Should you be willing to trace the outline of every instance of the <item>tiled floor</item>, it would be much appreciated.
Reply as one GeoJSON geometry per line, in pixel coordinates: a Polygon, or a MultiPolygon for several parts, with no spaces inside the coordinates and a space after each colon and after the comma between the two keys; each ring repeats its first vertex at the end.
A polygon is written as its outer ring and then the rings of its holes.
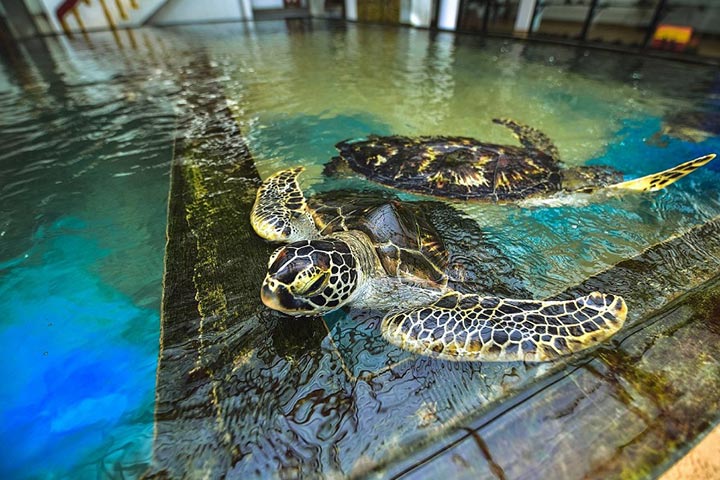
{"type": "Polygon", "coordinates": [[[685,456],[681,459],[660,477],[660,480],[672,480],[703,479],[707,480],[720,479],[720,426],[713,430],[696,446],[685,456]]]}

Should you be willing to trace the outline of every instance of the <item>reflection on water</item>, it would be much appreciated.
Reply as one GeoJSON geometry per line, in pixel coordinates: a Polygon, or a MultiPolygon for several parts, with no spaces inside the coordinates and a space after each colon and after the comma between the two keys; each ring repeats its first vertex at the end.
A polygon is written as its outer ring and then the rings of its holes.
{"type": "MultiPolygon", "coordinates": [[[[566,164],[607,164],[634,178],[719,149],[720,140],[712,134],[698,141],[666,134],[660,143],[648,140],[678,118],[665,115],[676,110],[707,111],[717,93],[716,73],[709,69],[591,51],[371,26],[302,23],[289,34],[283,22],[139,31],[119,48],[110,34],[91,35],[91,43],[49,40],[46,47],[30,46],[2,68],[10,81],[0,84],[3,125],[0,129],[0,201],[0,288],[6,312],[0,338],[9,353],[4,372],[2,437],[10,448],[0,468],[11,476],[139,476],[150,463],[168,171],[174,130],[180,139],[170,214],[171,246],[168,271],[152,472],[248,476],[274,472],[287,477],[322,470],[329,475],[366,474],[416,451],[417,445],[441,440],[480,414],[563,366],[453,363],[414,357],[387,345],[378,334],[379,317],[373,312],[339,312],[325,319],[291,320],[264,309],[256,296],[270,247],[250,233],[246,215],[259,179],[285,166],[305,164],[308,194],[351,188],[376,192],[383,189],[360,178],[333,180],[320,174],[339,140],[376,133],[465,135],[500,143],[516,142],[505,129],[491,123],[492,117],[508,116],[543,130],[555,141],[566,164]],[[240,127],[238,132],[225,108],[225,96],[240,127]]],[[[502,267],[536,297],[557,294],[600,272],[587,286],[628,292],[631,328],[655,307],[713,275],[691,260],[704,258],[702,237],[692,249],[677,246],[663,262],[697,274],[670,281],[673,269],[605,271],[616,263],[720,214],[719,166],[711,164],[665,191],[545,209],[448,202],[469,238],[483,238],[474,263],[502,267]]],[[[603,350],[592,358],[592,376],[653,383],[628,370],[637,357],[610,358],[603,350]]],[[[497,434],[492,442],[470,436],[493,472],[511,472],[499,452],[517,451],[518,436],[497,434]]],[[[471,464],[481,457],[464,452],[452,458],[455,465],[471,464]]],[[[601,402],[583,387],[577,404],[601,402]]],[[[541,461],[573,462],[557,450],[541,461]]],[[[405,201],[428,200],[401,192],[405,201]]],[[[619,390],[606,393],[627,403],[619,390]]],[[[690,342],[677,337],[678,350],[690,342]]],[[[503,278],[494,266],[488,276],[503,278]]]]}

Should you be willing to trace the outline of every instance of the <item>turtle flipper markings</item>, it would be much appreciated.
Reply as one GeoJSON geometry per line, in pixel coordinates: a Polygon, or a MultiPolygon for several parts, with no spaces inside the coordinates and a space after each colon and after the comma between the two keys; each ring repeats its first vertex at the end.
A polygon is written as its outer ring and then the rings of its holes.
{"type": "Polygon", "coordinates": [[[545,361],[582,350],[605,340],[622,327],[627,313],[627,308],[622,297],[594,292],[589,295],[566,301],[544,301],[504,299],[451,292],[430,305],[390,313],[382,320],[383,337],[390,342],[415,353],[451,360],[510,361],[545,361]]]}
{"type": "Polygon", "coordinates": [[[717,156],[714,154],[708,154],[683,163],[672,168],[636,179],[619,183],[605,187],[611,189],[624,190],[640,192],[654,192],[665,188],[671,184],[689,174],[713,160],[717,156]]]}
{"type": "Polygon", "coordinates": [[[278,172],[265,180],[257,192],[255,203],[251,212],[251,223],[253,228],[258,235],[270,241],[287,242],[315,237],[316,231],[315,225],[298,182],[298,177],[304,169],[302,166],[278,172]]]}
{"type": "Polygon", "coordinates": [[[525,148],[536,149],[545,153],[555,159],[559,159],[559,154],[557,148],[549,137],[539,130],[506,118],[496,118],[492,120],[496,124],[504,126],[510,129],[518,140],[525,148]]]}

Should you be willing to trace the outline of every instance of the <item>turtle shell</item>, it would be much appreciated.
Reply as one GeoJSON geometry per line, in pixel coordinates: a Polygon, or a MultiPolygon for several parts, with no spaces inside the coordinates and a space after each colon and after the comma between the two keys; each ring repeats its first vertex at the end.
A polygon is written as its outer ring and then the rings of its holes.
{"type": "Polygon", "coordinates": [[[374,242],[376,250],[387,275],[400,276],[406,279],[443,285],[464,293],[500,295],[511,298],[529,298],[533,294],[526,289],[524,279],[516,270],[514,262],[505,256],[499,247],[486,240],[484,233],[475,221],[461,214],[453,206],[437,201],[401,202],[391,193],[349,191],[345,190],[317,194],[308,200],[318,227],[323,234],[357,229],[365,233],[374,242]]]}
{"type": "Polygon", "coordinates": [[[447,284],[448,252],[445,247],[442,238],[417,204],[401,202],[393,197],[378,195],[378,193],[344,192],[340,196],[336,191],[314,196],[308,203],[313,212],[316,223],[322,234],[327,235],[340,231],[359,230],[366,234],[374,244],[378,256],[387,275],[406,278],[411,281],[443,285],[447,284]]]}
{"type": "Polygon", "coordinates": [[[432,196],[491,201],[513,201],[561,190],[562,179],[558,162],[549,155],[537,149],[479,142],[473,138],[436,136],[427,137],[371,136],[365,139],[343,141],[336,145],[341,159],[346,161],[350,168],[371,180],[391,187],[432,196]]]}

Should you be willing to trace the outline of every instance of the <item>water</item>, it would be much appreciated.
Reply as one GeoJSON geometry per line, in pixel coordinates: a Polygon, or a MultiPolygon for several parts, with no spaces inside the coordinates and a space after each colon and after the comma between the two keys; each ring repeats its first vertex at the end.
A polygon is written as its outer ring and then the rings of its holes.
{"type": "MultiPolygon", "coordinates": [[[[218,85],[232,107],[261,176],[298,163],[309,167],[303,181],[308,193],[347,187],[381,189],[362,179],[326,180],[321,173],[338,140],[376,133],[465,135],[501,143],[516,143],[508,131],[490,122],[496,116],[511,117],[541,129],[555,141],[566,165],[598,164],[614,166],[632,179],[720,149],[720,138],[711,135],[696,141],[659,134],[664,118],[677,111],[715,112],[720,80],[713,69],[585,50],[372,26],[334,26],[321,23],[266,23],[155,30],[91,36],[91,43],[50,39],[46,46],[28,43],[15,62],[3,65],[5,82],[0,85],[0,176],[0,291],[5,313],[0,329],[0,341],[6,353],[0,399],[3,405],[0,437],[7,448],[0,467],[7,478],[137,476],[147,468],[151,455],[169,167],[177,125],[176,114],[192,107],[192,93],[203,96],[208,84],[218,85]],[[213,76],[190,84],[177,72],[194,70],[207,64],[213,76]]],[[[720,215],[720,166],[712,163],[661,193],[590,201],[556,208],[532,208],[450,202],[482,226],[487,239],[511,260],[535,297],[553,295],[656,243],[720,215]]],[[[463,409],[466,399],[429,399],[420,422],[432,424],[463,409]]],[[[434,379],[437,370],[449,377],[467,374],[463,366],[422,361],[412,375],[434,379]]],[[[378,357],[355,347],[344,358],[355,374],[375,370],[378,357]]],[[[300,434],[314,415],[302,413],[307,399],[292,397],[284,407],[300,434]]],[[[360,402],[371,403],[382,386],[372,379],[356,390],[360,402]]],[[[340,432],[362,431],[369,417],[341,425],[340,432]]],[[[373,323],[357,331],[371,343],[379,340],[373,323]]],[[[338,325],[353,325],[339,313],[338,325]]],[[[399,433],[388,442],[403,443],[399,433]]],[[[487,392],[507,387],[490,385],[487,392]]]]}
{"type": "Polygon", "coordinates": [[[114,65],[120,54],[109,43],[89,49],[80,43],[77,49],[48,40],[51,51],[28,44],[34,55],[48,55],[32,63],[29,57],[20,57],[7,77],[0,98],[3,121],[0,130],[0,176],[4,179],[0,191],[0,289],[4,314],[0,334],[3,347],[0,442],[5,446],[0,463],[3,478],[95,477],[102,472],[141,472],[150,455],[167,194],[175,117],[165,86],[151,74],[128,70],[132,65],[114,65]],[[104,57],[108,47],[113,60],[104,57]]]}

